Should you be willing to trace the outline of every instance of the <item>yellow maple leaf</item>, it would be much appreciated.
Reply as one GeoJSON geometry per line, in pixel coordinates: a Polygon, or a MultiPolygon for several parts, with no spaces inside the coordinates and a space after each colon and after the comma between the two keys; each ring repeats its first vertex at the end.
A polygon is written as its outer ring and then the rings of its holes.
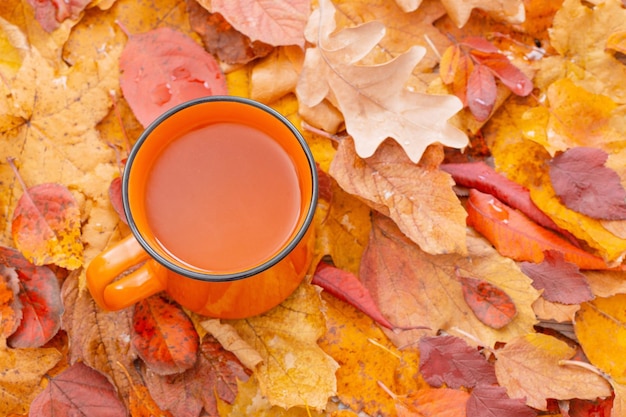
{"type": "Polygon", "coordinates": [[[231,322],[240,335],[247,343],[258,351],[264,361],[255,368],[255,374],[259,381],[261,390],[271,404],[285,408],[300,406],[320,410],[325,408],[330,397],[336,394],[336,381],[335,372],[339,365],[319,347],[316,342],[323,335],[325,328],[319,295],[313,286],[304,283],[282,304],[262,315],[231,322]]]}
{"type": "Polygon", "coordinates": [[[423,47],[413,46],[405,53],[379,65],[358,65],[359,61],[366,56],[385,34],[385,27],[381,22],[371,21],[355,27],[344,29],[335,34],[334,7],[329,1],[324,0],[310,18],[310,25],[320,24],[311,32],[317,34],[311,39],[317,43],[317,48],[307,49],[302,73],[296,91],[300,102],[309,107],[317,106],[325,99],[329,99],[343,114],[347,131],[354,138],[356,151],[362,157],[370,157],[386,138],[392,137],[401,145],[413,162],[418,162],[428,145],[438,142],[451,147],[464,147],[467,143],[467,136],[448,122],[449,118],[462,109],[462,103],[457,97],[450,95],[431,95],[413,92],[403,88],[404,84],[416,65],[426,53],[423,47]]]}

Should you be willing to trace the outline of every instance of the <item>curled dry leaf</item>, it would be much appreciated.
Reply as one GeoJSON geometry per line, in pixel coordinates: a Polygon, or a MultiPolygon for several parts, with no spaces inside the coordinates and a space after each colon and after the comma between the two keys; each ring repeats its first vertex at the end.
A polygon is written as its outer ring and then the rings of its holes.
{"type": "Polygon", "coordinates": [[[195,41],[181,32],[168,28],[159,28],[145,33],[131,35],[120,57],[120,85],[125,97],[138,120],[145,127],[167,110],[183,102],[193,99],[212,95],[227,94],[225,78],[216,60],[195,41]],[[150,71],[145,70],[150,67],[150,71]]]}
{"type": "Polygon", "coordinates": [[[383,64],[369,66],[356,64],[384,37],[385,29],[381,22],[373,21],[351,28],[344,29],[334,34],[335,24],[335,9],[330,1],[324,0],[310,18],[310,24],[315,26],[317,48],[307,48],[303,69],[296,91],[301,104],[311,107],[318,105],[326,98],[334,98],[335,104],[343,115],[348,133],[353,136],[357,153],[364,158],[372,156],[380,144],[388,137],[392,137],[402,146],[413,162],[418,162],[428,145],[437,142],[452,147],[464,147],[467,143],[466,135],[448,123],[448,119],[462,109],[462,104],[456,96],[446,95],[438,96],[411,92],[405,89],[404,85],[412,70],[425,54],[425,48],[414,46],[406,52],[383,64]]]}

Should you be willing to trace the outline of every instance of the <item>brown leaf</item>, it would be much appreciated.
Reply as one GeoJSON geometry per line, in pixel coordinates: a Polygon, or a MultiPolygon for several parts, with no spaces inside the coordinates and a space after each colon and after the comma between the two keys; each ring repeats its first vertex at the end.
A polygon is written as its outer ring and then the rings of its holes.
{"type": "Polygon", "coordinates": [[[200,346],[197,365],[181,374],[164,376],[155,374],[148,368],[146,372],[146,383],[150,393],[159,407],[170,412],[177,417],[198,416],[203,408],[210,415],[217,415],[217,408],[216,397],[231,404],[235,399],[238,391],[238,381],[246,382],[249,376],[242,365],[232,353],[225,350],[216,339],[209,335],[205,337],[200,346]]]}
{"type": "Polygon", "coordinates": [[[80,362],[75,364],[57,376],[51,379],[47,387],[37,397],[31,405],[30,414],[45,417],[51,417],[61,415],[96,415],[105,417],[127,417],[127,411],[125,406],[118,397],[115,388],[104,375],[80,362]]]}
{"type": "Polygon", "coordinates": [[[513,301],[505,292],[496,286],[486,281],[467,276],[461,275],[460,271],[456,268],[455,273],[462,285],[464,299],[472,311],[481,322],[495,329],[499,329],[509,324],[517,314],[517,310],[513,301]]]}
{"type": "Polygon", "coordinates": [[[451,188],[452,182],[448,175],[438,170],[426,168],[412,163],[404,154],[399,146],[392,142],[385,142],[374,156],[364,160],[356,155],[350,139],[344,139],[340,144],[338,151],[331,165],[330,173],[344,190],[361,198],[373,208],[391,217],[405,234],[425,251],[432,254],[445,253],[465,253],[465,221],[466,213],[451,188]]]}
{"type": "Polygon", "coordinates": [[[605,166],[609,155],[601,149],[586,147],[573,147],[554,157],[550,162],[550,180],[557,195],[566,207],[570,209],[597,219],[614,220],[626,220],[626,192],[617,173],[613,170],[605,166]]]}
{"type": "Polygon", "coordinates": [[[131,335],[131,342],[139,357],[143,359],[150,370],[160,375],[167,375],[180,373],[194,366],[196,362],[199,342],[198,335],[191,321],[181,307],[168,301],[160,295],[154,295],[138,302],[134,307],[133,320],[133,331],[131,335]]]}
{"type": "Polygon", "coordinates": [[[573,398],[592,399],[611,395],[611,390],[606,380],[591,371],[577,367],[568,366],[558,364],[562,360],[569,360],[574,354],[574,349],[570,348],[566,343],[547,335],[536,333],[532,333],[510,341],[504,348],[495,351],[496,361],[496,373],[500,385],[506,388],[509,395],[514,398],[521,398],[526,397],[526,404],[540,410],[547,410],[547,398],[560,399],[568,399],[573,398]]]}
{"type": "Polygon", "coordinates": [[[309,19],[314,24],[320,24],[313,32],[319,32],[315,39],[320,41],[316,48],[307,48],[304,65],[296,91],[300,102],[309,107],[319,105],[324,98],[332,97],[336,101],[335,105],[343,113],[348,133],[354,137],[356,151],[362,158],[370,157],[387,137],[392,137],[402,146],[413,162],[418,162],[428,145],[437,142],[453,147],[463,147],[467,142],[466,135],[448,123],[448,119],[462,108],[461,102],[454,96],[439,96],[410,92],[404,88],[405,82],[426,51],[420,47],[412,47],[405,53],[383,64],[367,66],[355,64],[377,44],[384,34],[384,26],[379,22],[373,21],[333,34],[335,9],[330,1],[325,0],[309,19]]]}

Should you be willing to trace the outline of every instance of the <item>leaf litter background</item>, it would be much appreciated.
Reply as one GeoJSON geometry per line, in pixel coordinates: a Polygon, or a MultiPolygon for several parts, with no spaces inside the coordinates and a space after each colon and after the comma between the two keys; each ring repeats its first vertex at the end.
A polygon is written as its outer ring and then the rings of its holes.
{"type": "Polygon", "coordinates": [[[626,285],[622,262],[626,250],[625,195],[626,10],[623,2],[402,0],[392,1],[271,1],[81,0],[36,2],[11,0],[0,4],[0,415],[197,416],[201,415],[332,416],[467,416],[500,415],[623,416],[626,412],[626,285]],[[225,93],[262,100],[289,117],[303,132],[320,167],[321,196],[316,219],[316,259],[304,284],[284,303],[264,315],[243,320],[224,321],[190,314],[160,294],[118,313],[98,309],[84,287],[83,267],[100,251],[129,233],[119,209],[119,177],[125,156],[145,125],[170,105],[192,96],[225,93]]]}

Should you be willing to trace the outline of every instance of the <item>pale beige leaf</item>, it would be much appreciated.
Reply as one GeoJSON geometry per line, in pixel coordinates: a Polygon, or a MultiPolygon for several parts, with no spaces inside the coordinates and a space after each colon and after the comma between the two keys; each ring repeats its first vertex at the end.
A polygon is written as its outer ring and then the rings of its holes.
{"type": "Polygon", "coordinates": [[[226,323],[221,323],[219,319],[210,319],[201,322],[200,325],[208,332],[212,335],[219,341],[223,348],[233,353],[247,369],[254,370],[258,364],[264,360],[259,353],[240,337],[234,327],[226,323]]]}
{"type": "Polygon", "coordinates": [[[473,9],[477,8],[487,12],[494,18],[514,24],[519,24],[525,22],[525,11],[523,1],[519,0],[441,0],[446,8],[450,17],[458,27],[464,26],[467,22],[471,14],[473,9]]]}
{"type": "Polygon", "coordinates": [[[287,300],[277,307],[262,315],[230,322],[244,340],[258,352],[264,360],[256,366],[255,373],[263,393],[272,405],[288,408],[300,406],[320,410],[325,408],[330,397],[336,394],[337,384],[335,374],[338,364],[319,347],[316,342],[325,333],[325,322],[320,298],[314,287],[308,284],[302,284],[287,300]]]}
{"type": "Polygon", "coordinates": [[[386,141],[372,158],[362,159],[355,153],[352,140],[346,138],[340,144],[337,153],[331,165],[330,173],[344,190],[361,198],[373,208],[391,217],[403,232],[426,252],[432,254],[458,253],[465,254],[467,250],[465,243],[465,225],[466,213],[452,189],[454,183],[449,175],[437,169],[431,169],[412,163],[397,144],[386,141]]]}
{"type": "Polygon", "coordinates": [[[541,297],[532,304],[533,309],[536,314],[538,319],[543,320],[547,320],[559,322],[571,322],[576,312],[581,307],[578,305],[567,305],[548,301],[541,297]]]}
{"type": "Polygon", "coordinates": [[[328,0],[323,0],[309,21],[312,28],[307,28],[318,43],[317,47],[307,49],[302,73],[296,90],[299,100],[307,106],[314,107],[327,97],[343,114],[348,133],[354,138],[356,151],[362,157],[370,157],[386,138],[391,137],[399,143],[413,162],[418,162],[429,144],[438,142],[451,147],[462,148],[468,143],[465,134],[448,123],[448,119],[462,109],[462,103],[457,97],[449,95],[431,95],[412,92],[404,88],[405,83],[416,65],[425,54],[425,48],[416,46],[412,47],[406,52],[385,63],[377,65],[360,65],[359,61],[366,56],[385,34],[385,26],[375,20],[352,28],[347,28],[333,34],[335,27],[334,17],[335,9],[328,0]]]}
{"type": "Polygon", "coordinates": [[[527,405],[542,410],[547,410],[546,398],[562,400],[575,398],[592,400],[598,397],[611,396],[611,388],[606,380],[592,371],[578,367],[562,365],[558,362],[568,360],[574,355],[575,351],[564,342],[550,336],[538,333],[531,333],[510,341],[504,348],[495,351],[496,358],[495,369],[499,384],[507,389],[508,395],[512,398],[526,398],[527,405]]]}

